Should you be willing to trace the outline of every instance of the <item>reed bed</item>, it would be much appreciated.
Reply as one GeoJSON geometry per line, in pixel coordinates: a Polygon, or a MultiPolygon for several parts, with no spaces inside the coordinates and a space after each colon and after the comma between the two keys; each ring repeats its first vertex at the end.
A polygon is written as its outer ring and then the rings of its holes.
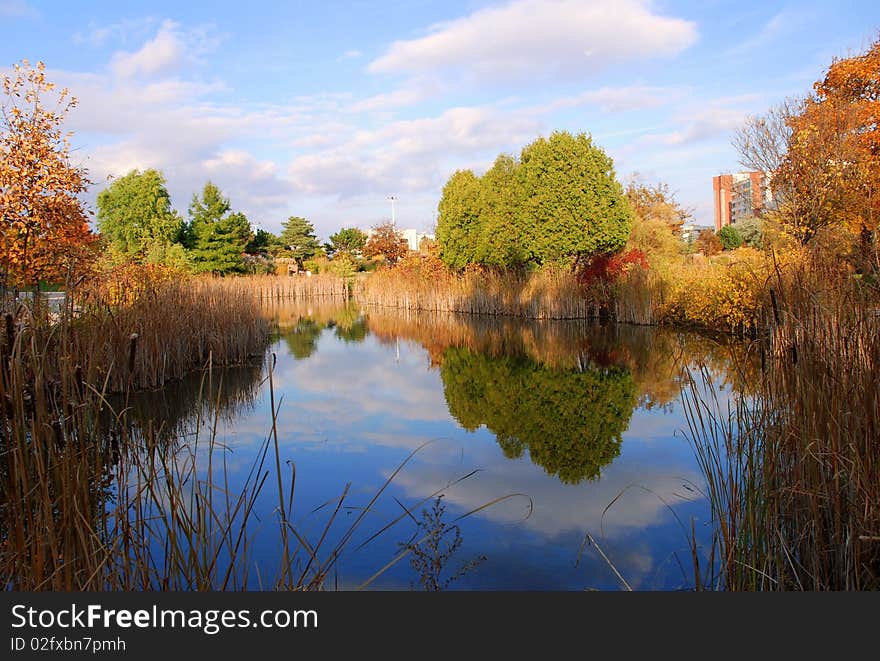
{"type": "Polygon", "coordinates": [[[460,275],[429,266],[430,270],[409,266],[384,269],[371,274],[355,291],[355,299],[363,304],[417,311],[454,312],[470,314],[511,316],[535,319],[586,319],[608,316],[608,310],[585,295],[584,288],[570,270],[545,268],[537,271],[499,271],[484,269],[469,270],[460,275]]]}
{"type": "MultiPolygon", "coordinates": [[[[4,314],[0,345],[0,587],[9,590],[97,591],[102,590],[323,590],[342,555],[393,478],[414,455],[410,455],[367,502],[349,506],[350,484],[334,502],[316,538],[302,533],[292,521],[296,469],[280,455],[272,358],[264,367],[249,360],[265,350],[269,331],[259,315],[260,303],[246,290],[218,287],[214,280],[180,282],[165,277],[154,280],[118,281],[71,296],[67,312],[59,316],[43,307],[12,306],[4,314]],[[216,434],[226,407],[246,406],[268,380],[271,408],[265,440],[254,452],[246,478],[234,485],[226,472],[228,451],[216,434]],[[181,375],[206,356],[196,388],[187,388],[187,401],[163,402],[137,389],[181,375]],[[254,567],[251,551],[256,535],[276,534],[279,551],[276,567],[254,567]],[[271,522],[255,520],[256,503],[266,490],[273,491],[277,506],[271,522]],[[248,361],[233,373],[217,369],[215,362],[248,361]],[[356,511],[355,517],[338,517],[342,511],[356,511]]],[[[371,535],[370,540],[412,515],[409,511],[371,535]]],[[[410,552],[400,554],[370,578],[370,583],[410,552]]]]}
{"type": "Polygon", "coordinates": [[[219,278],[212,281],[215,286],[233,296],[250,295],[259,302],[267,302],[288,299],[329,298],[348,298],[351,294],[351,283],[343,278],[331,273],[322,273],[309,276],[301,274],[290,276],[258,275],[228,278],[219,278]]]}
{"type": "Polygon", "coordinates": [[[812,271],[800,270],[776,280],[771,315],[774,324],[765,351],[765,369],[756,394],[721,403],[694,381],[686,396],[690,435],[706,480],[713,512],[714,538],[712,557],[717,559],[706,585],[734,590],[880,590],[880,389],[875,378],[880,367],[880,319],[863,290],[831,268],[812,271]]]}
{"type": "Polygon", "coordinates": [[[209,359],[214,366],[237,364],[262,357],[268,345],[269,325],[260,314],[259,305],[243,292],[218,286],[217,281],[195,279],[160,283],[146,287],[129,302],[113,305],[100,296],[89,294],[77,297],[79,311],[67,322],[50,327],[35,325],[36,334],[46,329],[58,346],[47,350],[56,354],[59,360],[77,365],[88,383],[100,383],[107,379],[107,391],[114,392],[160,387],[202,367],[209,359]]]}

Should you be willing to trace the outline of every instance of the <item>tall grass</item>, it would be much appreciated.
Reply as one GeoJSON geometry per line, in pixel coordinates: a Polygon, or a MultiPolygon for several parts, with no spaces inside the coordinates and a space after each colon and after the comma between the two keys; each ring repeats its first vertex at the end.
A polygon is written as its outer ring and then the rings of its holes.
{"type": "Polygon", "coordinates": [[[377,271],[365,279],[355,292],[356,300],[368,305],[419,311],[455,312],[473,314],[514,316],[535,319],[576,319],[595,318],[608,312],[603,307],[586,296],[584,289],[570,269],[545,268],[537,271],[503,271],[487,269],[470,269],[461,274],[452,273],[432,260],[413,257],[408,263],[377,271]]]}
{"type": "MultiPolygon", "coordinates": [[[[292,522],[296,470],[281,457],[273,379],[274,359],[263,370],[250,362],[230,383],[214,362],[231,363],[265,354],[269,328],[259,315],[260,304],[248,291],[218,286],[218,281],[179,282],[166,279],[112,284],[72,294],[67,312],[59,316],[43,308],[15,307],[4,314],[0,345],[0,588],[19,590],[233,590],[248,589],[323,590],[345,549],[374,510],[375,503],[413,452],[362,507],[348,507],[346,486],[316,539],[305,535],[292,522]],[[234,486],[227,469],[228,452],[216,434],[225,405],[246,406],[267,379],[272,407],[265,439],[255,451],[244,482],[234,486]],[[145,395],[136,390],[191,372],[194,365],[202,370],[192,402],[161,403],[150,414],[142,409],[156,403],[156,393],[145,395]],[[276,533],[281,547],[275,572],[255,569],[251,550],[257,534],[265,535],[267,526],[276,533]],[[277,505],[273,522],[256,521],[255,507],[265,489],[274,490],[277,505]],[[337,515],[352,508],[359,514],[345,521],[337,515]]],[[[370,578],[371,582],[403,557],[402,553],[370,578]]],[[[397,519],[369,539],[392,527],[397,519]]]]}
{"type": "Polygon", "coordinates": [[[202,587],[218,580],[219,558],[237,559],[231,538],[209,532],[237,527],[255,495],[256,484],[249,482],[227,519],[198,520],[206,514],[201,501],[213,494],[216,485],[199,483],[194,477],[195,454],[168,442],[165,423],[155,418],[140,426],[129,417],[128,398],[134,390],[162,385],[204,365],[240,363],[266,351],[269,325],[260,317],[257,304],[249,296],[229,296],[206,281],[139,280],[135,283],[108,280],[70,294],[69,305],[60,315],[39,304],[10,306],[3,315],[4,331],[0,347],[0,561],[0,580],[5,588],[38,590],[130,589],[182,587],[184,579],[202,587]],[[202,534],[202,573],[183,571],[192,554],[177,542],[202,534]],[[173,546],[161,562],[152,553],[163,544],[173,546]],[[216,570],[203,562],[212,557],[216,570]]]}
{"type": "Polygon", "coordinates": [[[351,284],[346,279],[331,273],[322,273],[309,276],[304,274],[292,276],[261,275],[216,279],[212,281],[213,285],[233,296],[249,295],[259,302],[267,302],[288,299],[347,297],[351,296],[351,284]]]}
{"type": "Polygon", "coordinates": [[[129,301],[115,304],[99,293],[74,294],[78,309],[73,317],[55,325],[35,323],[31,328],[38,342],[54,343],[57,348],[46,347],[61,362],[72,362],[80,367],[84,379],[90,383],[99,383],[106,378],[109,392],[160,387],[202,366],[210,359],[213,365],[239,364],[263,354],[268,344],[269,325],[260,314],[259,305],[245,293],[220,286],[218,281],[194,279],[156,283],[146,286],[129,301]]]}
{"type": "Polygon", "coordinates": [[[750,589],[863,590],[880,588],[880,392],[876,377],[880,364],[880,317],[865,292],[838,270],[829,267],[796,270],[775,279],[772,311],[773,326],[765,350],[765,370],[757,393],[725,403],[702,395],[695,382],[685,397],[691,437],[708,485],[719,561],[715,585],[733,590],[750,589]]]}

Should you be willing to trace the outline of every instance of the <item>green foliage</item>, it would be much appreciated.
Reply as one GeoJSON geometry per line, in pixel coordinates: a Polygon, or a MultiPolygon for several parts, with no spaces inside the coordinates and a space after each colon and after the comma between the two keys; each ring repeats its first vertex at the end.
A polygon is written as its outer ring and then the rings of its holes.
{"type": "Polygon", "coordinates": [[[353,280],[358,270],[358,263],[349,253],[345,252],[335,254],[337,255],[328,263],[327,271],[336,275],[348,281],[353,280]]]}
{"type": "Polygon", "coordinates": [[[523,187],[521,183],[521,172],[515,159],[509,155],[501,154],[480,181],[480,194],[481,226],[479,238],[475,251],[475,261],[484,265],[499,266],[517,266],[527,261],[527,255],[523,246],[523,240],[526,230],[526,223],[524,219],[523,187]]]}
{"type": "Polygon", "coordinates": [[[256,230],[250,240],[245,247],[245,253],[252,255],[266,255],[272,253],[273,250],[279,246],[279,238],[272,233],[261,228],[256,230]]]}
{"type": "Polygon", "coordinates": [[[223,274],[246,271],[243,255],[252,235],[249,221],[243,213],[231,211],[229,200],[223,196],[219,188],[211,182],[207,182],[200,198],[195,194],[189,208],[190,221],[186,239],[189,246],[194,269],[198,272],[223,274]]]}
{"type": "Polygon", "coordinates": [[[718,233],[718,239],[720,240],[723,250],[732,250],[740,247],[743,243],[743,238],[737,229],[737,228],[732,225],[725,225],[718,233]]]}
{"type": "Polygon", "coordinates": [[[761,249],[763,245],[763,223],[760,219],[753,217],[747,217],[736,222],[736,229],[742,238],[744,244],[757,249],[761,249]]]}
{"type": "Polygon", "coordinates": [[[100,192],[97,197],[97,222],[99,231],[108,240],[111,250],[126,259],[142,262],[167,263],[166,259],[179,262],[182,254],[180,249],[171,250],[171,246],[180,240],[184,227],[183,221],[173,208],[164,177],[158,170],[149,169],[143,172],[134,170],[113,182],[108,188],[100,192]]]}
{"type": "Polygon", "coordinates": [[[315,234],[314,227],[307,219],[291,215],[283,225],[280,240],[283,247],[281,252],[284,256],[291,257],[300,263],[316,255],[320,250],[320,245],[315,234]]]}
{"type": "Polygon", "coordinates": [[[344,228],[329,237],[329,250],[332,254],[341,252],[352,253],[362,250],[366,244],[367,240],[367,234],[358,228],[344,228]]]}
{"type": "Polygon", "coordinates": [[[317,342],[325,327],[325,324],[320,324],[310,318],[301,318],[294,328],[286,332],[283,337],[290,353],[298,360],[302,360],[311,356],[317,350],[317,342]]]}
{"type": "Polygon", "coordinates": [[[568,484],[598,477],[601,469],[619,455],[623,432],[627,429],[636,401],[636,388],[629,370],[616,367],[573,370],[551,368],[523,357],[492,357],[463,348],[452,347],[444,352],[441,375],[450,412],[466,429],[474,430],[484,425],[496,435],[496,440],[508,458],[518,458],[527,449],[533,462],[568,484]]]}
{"type": "Polygon", "coordinates": [[[481,232],[480,217],[480,181],[471,170],[459,170],[452,175],[444,187],[438,209],[438,217],[436,235],[440,248],[441,259],[451,268],[461,268],[476,261],[475,249],[481,232]]]}
{"type": "Polygon", "coordinates": [[[554,132],[549,139],[540,138],[524,149],[521,156],[526,217],[525,238],[531,260],[539,262],[558,262],[571,257],[615,252],[625,245],[631,229],[632,213],[621,186],[615,177],[612,160],[584,134],[574,136],[566,132],[554,132]]]}
{"type": "Polygon", "coordinates": [[[518,160],[506,155],[499,156],[492,168],[480,179],[469,171],[457,171],[447,182],[440,201],[437,234],[441,258],[449,267],[460,268],[472,263],[510,267],[528,263],[558,263],[602,253],[616,252],[624,246],[630,233],[632,212],[622,188],[615,176],[612,160],[584,134],[573,135],[567,132],[555,132],[548,138],[540,138],[524,148],[518,160]]]}

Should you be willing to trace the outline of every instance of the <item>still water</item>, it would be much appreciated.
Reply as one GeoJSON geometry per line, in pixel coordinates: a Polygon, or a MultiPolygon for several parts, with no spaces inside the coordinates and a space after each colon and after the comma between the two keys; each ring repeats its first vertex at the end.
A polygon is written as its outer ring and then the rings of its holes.
{"type": "MultiPolygon", "coordinates": [[[[700,542],[709,539],[708,506],[701,494],[704,482],[685,434],[687,427],[680,396],[683,368],[704,365],[713,375],[715,391],[723,398],[739,386],[732,365],[743,365],[742,347],[665,329],[399,312],[328,301],[289,302],[266,311],[276,323],[276,335],[265,360],[255,365],[212,371],[211,384],[223,383],[220,395],[210,396],[217,420],[204,415],[205,388],[200,376],[141,398],[133,406],[165,418],[165,431],[187,438],[216,424],[215,442],[223,451],[225,479],[233,492],[244,482],[272,428],[271,367],[281,464],[286,490],[296,469],[290,519],[297,534],[315,546],[344,493],[345,497],[321,546],[328,554],[358,517],[364,516],[326,580],[327,588],[352,589],[364,584],[412,542],[426,552],[424,519],[440,495],[443,525],[458,527],[458,540],[444,565],[440,581],[450,589],[622,589],[610,563],[633,589],[692,589],[693,567],[689,543],[692,519],[700,542]],[[597,541],[607,560],[586,539],[587,533],[597,541]],[[388,483],[367,512],[363,510],[388,483]]],[[[249,562],[255,569],[248,581],[256,588],[269,584],[279,565],[278,500],[272,456],[269,484],[258,498],[250,531],[249,562]]],[[[412,552],[378,576],[371,589],[420,589],[422,574],[412,565],[412,552]]],[[[454,544],[456,531],[450,528],[440,547],[454,544]]]]}

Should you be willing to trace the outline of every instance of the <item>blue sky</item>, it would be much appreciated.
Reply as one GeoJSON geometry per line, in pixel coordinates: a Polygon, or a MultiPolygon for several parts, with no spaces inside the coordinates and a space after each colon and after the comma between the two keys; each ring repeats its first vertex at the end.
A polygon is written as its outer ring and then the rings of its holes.
{"type": "Polygon", "coordinates": [[[711,176],[739,168],[730,136],[747,115],[758,113],[787,96],[806,94],[834,58],[865,50],[880,31],[880,3],[869,1],[815,2],[567,0],[352,2],[40,2],[36,0],[0,0],[0,67],[5,69],[22,58],[45,61],[51,80],[69,88],[81,102],[67,124],[74,133],[75,158],[88,168],[97,189],[133,168],[157,167],[165,173],[176,207],[184,212],[194,191],[211,178],[258,225],[276,232],[289,214],[310,217],[322,238],[342,226],[368,227],[390,217],[389,194],[397,197],[398,226],[431,229],[443,184],[456,168],[486,169],[500,152],[517,153],[525,144],[556,129],[587,132],[614,158],[618,177],[667,182],[702,224],[711,224],[711,176]]]}

